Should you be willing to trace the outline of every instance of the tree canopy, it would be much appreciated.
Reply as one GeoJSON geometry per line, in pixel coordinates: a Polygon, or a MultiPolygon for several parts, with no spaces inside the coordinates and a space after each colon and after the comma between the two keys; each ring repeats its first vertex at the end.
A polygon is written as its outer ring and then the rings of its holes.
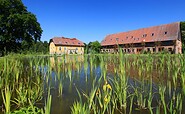
{"type": "Polygon", "coordinates": [[[184,54],[185,50],[185,21],[183,22],[181,22],[181,34],[182,36],[181,35],[182,43],[182,50],[184,54]]]}
{"type": "Polygon", "coordinates": [[[1,52],[0,53],[2,54],[5,52],[16,52],[20,50],[22,50],[22,43],[27,44],[31,47],[33,44],[33,42],[35,42],[39,41],[42,33],[42,30],[39,24],[35,15],[28,11],[27,12],[27,8],[24,5],[21,0],[0,0],[0,48],[1,52]]]}
{"type": "Polygon", "coordinates": [[[87,53],[100,53],[101,45],[98,41],[93,41],[95,42],[89,42],[87,46],[86,44],[86,47],[87,53]]]}

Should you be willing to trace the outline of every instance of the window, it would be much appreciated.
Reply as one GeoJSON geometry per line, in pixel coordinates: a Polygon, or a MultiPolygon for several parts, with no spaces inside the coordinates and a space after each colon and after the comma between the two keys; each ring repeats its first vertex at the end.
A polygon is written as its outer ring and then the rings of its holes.
{"type": "Polygon", "coordinates": [[[120,40],[118,39],[120,38],[116,38],[116,41],[120,40]]]}
{"type": "Polygon", "coordinates": [[[77,43],[80,44],[80,42],[77,43]]]}
{"type": "Polygon", "coordinates": [[[167,31],[165,31],[164,33],[166,36],[167,32],[167,31]]]}
{"type": "Polygon", "coordinates": [[[150,48],[147,48],[148,53],[150,50],[150,48]]]}
{"type": "Polygon", "coordinates": [[[64,47],[64,50],[66,50],[66,47],[64,47]]]}
{"type": "Polygon", "coordinates": [[[156,48],[153,48],[153,52],[156,52],[156,48]]]}
{"type": "Polygon", "coordinates": [[[130,49],[128,49],[129,54],[130,53],[130,49]]]}
{"type": "Polygon", "coordinates": [[[128,37],[125,38],[128,39],[128,37]]]}
{"type": "Polygon", "coordinates": [[[133,38],[133,36],[130,37],[133,38]]]}
{"type": "Polygon", "coordinates": [[[78,50],[78,48],[75,49],[78,50]]]}
{"type": "Polygon", "coordinates": [[[142,38],[143,37],[147,37],[147,34],[143,34],[142,38]]]}
{"type": "Polygon", "coordinates": [[[151,36],[154,36],[154,33],[152,33],[151,36]]]}
{"type": "Polygon", "coordinates": [[[59,47],[59,50],[61,50],[61,47],[59,47]]]}
{"type": "Polygon", "coordinates": [[[68,43],[67,41],[66,44],[68,43]]]}
{"type": "Polygon", "coordinates": [[[171,52],[172,52],[172,48],[168,48],[168,51],[171,52]]]}

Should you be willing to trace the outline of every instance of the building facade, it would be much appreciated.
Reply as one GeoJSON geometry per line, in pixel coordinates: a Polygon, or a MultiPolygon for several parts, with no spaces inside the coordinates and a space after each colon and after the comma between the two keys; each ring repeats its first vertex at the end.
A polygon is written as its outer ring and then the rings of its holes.
{"type": "Polygon", "coordinates": [[[160,52],[167,51],[170,53],[176,53],[174,54],[182,53],[181,30],[180,32],[180,22],[176,22],[176,23],[167,24],[163,25],[155,26],[147,28],[144,28],[136,30],[125,32],[118,33],[109,35],[107,35],[101,43],[102,48],[101,51],[102,52],[111,53],[115,53],[119,52],[119,49],[126,53],[132,53],[137,54],[145,52],[156,53],[160,52]]]}
{"type": "Polygon", "coordinates": [[[49,44],[49,48],[50,54],[56,54],[60,55],[65,54],[84,54],[84,46],[85,46],[83,42],[75,38],[71,38],[59,37],[55,37],[51,39],[49,44]]]}

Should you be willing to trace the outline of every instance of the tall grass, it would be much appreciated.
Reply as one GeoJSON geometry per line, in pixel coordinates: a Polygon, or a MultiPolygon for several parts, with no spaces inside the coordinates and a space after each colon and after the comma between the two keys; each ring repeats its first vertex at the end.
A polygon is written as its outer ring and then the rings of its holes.
{"type": "Polygon", "coordinates": [[[10,114],[11,102],[10,104],[11,96],[11,91],[8,85],[5,87],[4,93],[2,90],[2,95],[3,101],[5,108],[5,110],[6,114],[10,114]]]}
{"type": "Polygon", "coordinates": [[[183,113],[185,90],[185,59],[184,55],[171,55],[167,54],[149,55],[151,54],[143,55],[132,55],[124,54],[120,49],[119,54],[85,55],[81,62],[78,61],[78,56],[68,56],[54,57],[54,63],[47,59],[40,57],[39,58],[31,56],[27,57],[6,57],[0,60],[2,61],[0,71],[0,82],[1,96],[3,100],[4,109],[7,114],[15,110],[30,106],[34,110],[37,103],[45,99],[44,112],[48,114],[51,113],[52,99],[50,89],[58,92],[60,98],[65,93],[66,81],[69,81],[68,88],[74,93],[77,92],[79,96],[79,100],[75,100],[74,104],[71,107],[71,113],[76,114],[87,113],[102,114],[107,113],[111,114],[118,113],[133,113],[137,110],[145,110],[152,114],[164,112],[165,114],[172,113],[174,114],[183,113]],[[86,90],[81,89],[76,82],[78,79],[85,80],[85,84],[87,85],[86,90]],[[79,88],[74,92],[73,89],[74,85],[79,88]],[[95,73],[96,71],[100,71],[100,73],[95,73]],[[85,75],[85,78],[81,77],[85,75]],[[46,97],[43,95],[47,94],[46,97]]]}

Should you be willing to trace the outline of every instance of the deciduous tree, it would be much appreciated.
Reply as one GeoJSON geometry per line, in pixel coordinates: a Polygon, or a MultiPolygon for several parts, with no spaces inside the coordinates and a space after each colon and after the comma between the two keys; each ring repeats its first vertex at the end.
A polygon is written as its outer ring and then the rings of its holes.
{"type": "Polygon", "coordinates": [[[95,42],[91,42],[88,44],[89,50],[88,48],[89,53],[100,53],[101,45],[98,41],[93,41],[95,42]]]}
{"type": "Polygon", "coordinates": [[[27,9],[24,5],[21,0],[0,0],[0,46],[1,53],[8,52],[15,52],[19,51],[21,47],[21,43],[32,45],[35,40],[35,42],[39,40],[40,40],[41,34],[42,34],[42,30],[39,23],[38,22],[36,16],[27,10],[27,9]]]}
{"type": "Polygon", "coordinates": [[[185,21],[183,22],[181,22],[181,34],[182,36],[181,35],[182,43],[182,49],[184,54],[185,50],[185,21]]]}

